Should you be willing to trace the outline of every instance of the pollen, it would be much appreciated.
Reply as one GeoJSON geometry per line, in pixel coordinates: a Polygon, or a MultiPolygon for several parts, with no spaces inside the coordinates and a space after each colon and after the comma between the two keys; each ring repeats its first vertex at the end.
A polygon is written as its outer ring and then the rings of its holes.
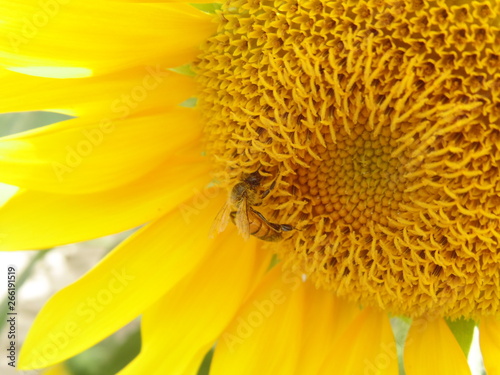
{"type": "Polygon", "coordinates": [[[230,188],[255,171],[263,178],[258,189],[262,197],[258,209],[269,222],[293,226],[281,241],[269,244],[289,269],[303,273],[319,287],[367,306],[377,306],[396,315],[419,316],[423,314],[437,314],[454,319],[459,317],[474,318],[500,313],[500,1],[422,1],[378,0],[360,1],[229,0],[217,14],[218,32],[205,43],[195,66],[200,87],[199,107],[203,113],[207,155],[213,159],[215,179],[230,188]]]}

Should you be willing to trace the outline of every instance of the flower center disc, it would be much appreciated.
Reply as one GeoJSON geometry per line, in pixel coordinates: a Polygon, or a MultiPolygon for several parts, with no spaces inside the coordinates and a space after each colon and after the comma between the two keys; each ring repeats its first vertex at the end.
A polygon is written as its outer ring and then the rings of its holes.
{"type": "Polygon", "coordinates": [[[305,273],[319,286],[366,305],[379,306],[396,314],[417,316],[430,312],[451,317],[477,317],[499,312],[500,257],[500,122],[500,7],[496,1],[360,1],[270,1],[248,0],[227,2],[217,16],[220,23],[218,33],[207,41],[195,66],[200,86],[199,105],[206,119],[207,153],[214,159],[216,177],[230,188],[255,171],[263,177],[257,192],[262,198],[258,210],[269,222],[294,226],[273,247],[290,269],[305,273]]]}

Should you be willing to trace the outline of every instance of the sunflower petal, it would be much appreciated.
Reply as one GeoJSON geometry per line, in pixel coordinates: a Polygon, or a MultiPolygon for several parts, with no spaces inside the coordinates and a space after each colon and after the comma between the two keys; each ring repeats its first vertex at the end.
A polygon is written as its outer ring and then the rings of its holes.
{"type": "Polygon", "coordinates": [[[123,3],[118,6],[111,2],[90,2],[82,0],[63,1],[42,3],[37,0],[20,0],[15,2],[3,2],[0,18],[0,34],[7,36],[0,41],[0,65],[30,74],[57,78],[61,76],[67,78],[74,71],[74,76],[79,77],[83,75],[82,70],[88,69],[90,75],[101,74],[147,64],[154,62],[173,67],[190,61],[198,54],[198,45],[216,31],[216,25],[211,22],[211,16],[185,4],[145,4],[123,3]],[[65,71],[60,67],[67,67],[65,71]]]}
{"type": "Polygon", "coordinates": [[[199,138],[201,130],[198,124],[198,111],[189,108],[173,107],[166,114],[144,117],[132,117],[116,122],[110,122],[105,119],[91,120],[84,118],[73,119],[0,139],[0,176],[1,182],[34,190],[72,194],[87,193],[111,189],[128,183],[150,171],[166,160],[181,145],[199,138]]]}
{"type": "Polygon", "coordinates": [[[132,112],[149,108],[163,108],[168,105],[177,105],[195,94],[195,81],[190,77],[174,73],[159,65],[137,68],[106,75],[77,79],[59,79],[29,76],[0,68],[0,80],[5,87],[9,87],[9,94],[3,97],[0,103],[0,112],[15,112],[44,110],[76,116],[87,114],[101,114],[114,120],[118,118],[126,117],[132,112]]]}
{"type": "Polygon", "coordinates": [[[262,241],[258,241],[258,249],[257,254],[259,258],[257,264],[261,264],[260,269],[256,269],[255,276],[252,281],[252,285],[250,286],[247,298],[254,293],[255,289],[261,285],[263,277],[267,274],[270,269],[270,266],[273,261],[273,253],[269,254],[269,249],[267,245],[262,241]]]}
{"type": "Polygon", "coordinates": [[[66,368],[65,364],[59,364],[57,365],[52,367],[40,374],[42,375],[71,375],[67,368],[66,368]]]}
{"type": "Polygon", "coordinates": [[[359,313],[336,342],[333,350],[328,356],[319,374],[336,374],[340,375],[363,374],[394,375],[398,375],[398,362],[395,342],[388,317],[383,313],[370,308],[366,308],[359,313]]]}
{"type": "Polygon", "coordinates": [[[293,373],[299,359],[301,328],[304,300],[304,285],[300,278],[282,272],[281,267],[276,267],[271,270],[262,284],[246,302],[237,314],[235,318],[222,335],[216,348],[211,368],[211,375],[258,374],[288,375],[293,373]]]}
{"type": "MultiPolygon", "coordinates": [[[[119,188],[96,193],[79,195],[63,195],[32,191],[21,191],[0,208],[0,250],[39,249],[96,238],[136,227],[164,214],[196,194],[201,193],[205,197],[197,203],[197,207],[203,207],[213,195],[215,190],[210,188],[200,189],[207,184],[211,164],[202,156],[189,151],[199,151],[199,145],[197,144],[183,153],[190,156],[176,156],[145,176],[130,184],[119,188]]],[[[185,204],[181,204],[180,208],[187,219],[198,212],[185,204]]]]}
{"type": "Polygon", "coordinates": [[[407,337],[404,350],[404,358],[405,370],[407,375],[426,375],[430,374],[451,375],[470,375],[470,370],[467,363],[467,359],[444,319],[440,318],[436,319],[426,319],[422,318],[413,322],[407,337]]]}
{"type": "Polygon", "coordinates": [[[206,353],[230,321],[245,297],[265,257],[256,258],[256,241],[242,242],[241,237],[234,231],[230,234],[223,233],[222,239],[202,264],[143,315],[143,345],[140,355],[120,373],[120,375],[143,374],[185,374],[194,359],[200,360],[200,353],[206,353]]]}
{"type": "Polygon", "coordinates": [[[20,368],[28,369],[45,367],[63,360],[80,352],[98,342],[129,322],[140,314],[196,267],[215,244],[207,238],[212,219],[223,202],[219,199],[211,201],[207,209],[200,211],[187,222],[181,212],[176,210],[139,231],[115,249],[95,267],[78,281],[62,290],[52,297],[39,313],[22,349],[19,364],[20,368]]]}
{"type": "Polygon", "coordinates": [[[317,290],[312,283],[306,283],[305,304],[305,311],[302,329],[303,329],[302,346],[300,353],[301,358],[294,373],[297,375],[308,374],[318,374],[328,354],[332,349],[334,342],[338,339],[354,318],[359,310],[355,305],[337,298],[330,291],[317,290]]]}
{"type": "Polygon", "coordinates": [[[488,317],[481,320],[479,328],[480,336],[480,344],[485,368],[488,375],[500,375],[500,320],[495,317],[488,317]]]}

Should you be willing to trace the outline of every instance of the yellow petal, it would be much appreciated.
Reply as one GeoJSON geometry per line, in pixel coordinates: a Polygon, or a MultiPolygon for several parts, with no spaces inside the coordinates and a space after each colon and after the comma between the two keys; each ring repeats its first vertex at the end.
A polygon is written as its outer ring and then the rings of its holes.
{"type": "Polygon", "coordinates": [[[385,313],[373,309],[367,308],[361,311],[335,343],[333,349],[327,358],[319,374],[354,375],[374,374],[381,375],[398,375],[398,361],[395,342],[389,320],[385,313]]]}
{"type": "Polygon", "coordinates": [[[63,195],[29,191],[22,191],[0,208],[0,250],[15,250],[42,249],[69,243],[83,241],[134,228],[147,222],[167,212],[195,194],[202,193],[195,208],[183,203],[179,206],[186,220],[197,214],[197,210],[203,207],[214,194],[214,190],[210,188],[201,188],[207,184],[210,166],[204,157],[186,156],[174,158],[134,183],[120,188],[92,194],[74,195],[63,195]]]}
{"type": "Polygon", "coordinates": [[[500,320],[496,317],[482,318],[479,326],[481,351],[483,357],[484,365],[488,375],[500,375],[500,320]]]}
{"type": "Polygon", "coordinates": [[[304,306],[304,286],[300,278],[282,272],[281,267],[276,267],[271,270],[262,284],[246,302],[236,315],[235,319],[222,334],[216,347],[210,374],[215,375],[268,375],[287,375],[292,374],[299,360],[301,328],[304,306]]]}
{"type": "Polygon", "coordinates": [[[81,69],[89,69],[93,75],[139,66],[160,63],[166,66],[174,67],[191,61],[198,54],[198,45],[216,31],[216,25],[211,22],[211,16],[185,4],[144,4],[122,3],[118,6],[111,2],[92,2],[81,0],[46,2],[35,0],[21,0],[13,2],[3,2],[0,18],[0,34],[4,36],[0,42],[0,65],[8,68],[17,67],[31,67],[30,74],[53,77],[68,76],[68,72],[60,71],[56,67],[64,67],[76,69],[74,76],[82,77],[81,69]],[[44,71],[35,72],[32,67],[45,68],[44,71]]]}
{"type": "Polygon", "coordinates": [[[57,365],[52,367],[42,372],[41,375],[71,375],[64,364],[59,364],[57,365]]]}
{"type": "MultiPolygon", "coordinates": [[[[200,361],[200,355],[207,352],[230,321],[242,302],[252,284],[254,278],[263,264],[264,257],[256,257],[256,240],[244,241],[234,229],[231,233],[224,233],[217,238],[219,241],[203,263],[159,301],[143,314],[142,327],[143,344],[140,355],[120,373],[120,375],[165,374],[186,374],[194,359],[200,361]]],[[[270,255],[265,263],[269,266],[270,255]]]]}
{"type": "Polygon", "coordinates": [[[101,114],[103,118],[109,118],[113,120],[126,117],[132,112],[141,111],[150,108],[164,109],[168,105],[177,105],[195,94],[195,84],[193,78],[168,71],[165,67],[159,65],[145,66],[102,76],[77,79],[57,79],[31,76],[0,69],[0,80],[5,87],[9,87],[9,93],[3,97],[0,103],[0,112],[13,112],[45,110],[76,116],[87,114],[101,114]]]}
{"type": "Polygon", "coordinates": [[[210,164],[205,156],[196,155],[200,147],[196,144],[184,152],[182,156],[177,156],[138,180],[126,186],[98,193],[78,195],[64,195],[30,191],[22,191],[0,208],[0,250],[42,249],[64,244],[82,241],[103,236],[139,226],[169,211],[195,194],[201,193],[197,207],[192,207],[184,203],[179,206],[186,220],[195,215],[199,209],[203,208],[214,195],[214,189],[203,188],[209,181],[210,164]]]}
{"type": "Polygon", "coordinates": [[[271,263],[273,258],[273,254],[269,254],[269,250],[268,245],[263,241],[258,241],[257,245],[258,249],[257,254],[260,260],[256,263],[261,265],[261,267],[255,271],[255,277],[253,278],[251,287],[249,289],[246,299],[254,293],[255,289],[261,285],[263,279],[270,269],[271,263]]]}
{"type": "Polygon", "coordinates": [[[130,117],[120,121],[112,122],[105,118],[97,119],[77,118],[0,139],[0,181],[5,183],[30,189],[68,194],[81,194],[111,189],[131,182],[153,169],[169,158],[172,153],[185,143],[192,142],[201,136],[201,128],[198,123],[198,111],[190,108],[173,107],[162,114],[147,116],[130,117]]]}
{"type": "Polygon", "coordinates": [[[216,199],[211,201],[206,210],[201,210],[187,222],[180,211],[176,210],[139,231],[115,249],[96,266],[78,281],[62,290],[52,297],[38,315],[21,350],[19,367],[25,369],[45,367],[61,361],[78,353],[93,345],[134,319],[177,283],[201,262],[215,242],[207,238],[212,219],[223,204],[222,200],[216,199]]]}
{"type": "Polygon", "coordinates": [[[466,358],[463,352],[444,319],[440,318],[421,318],[413,321],[406,340],[404,351],[404,358],[405,370],[407,375],[426,375],[430,374],[451,375],[465,375],[470,373],[466,358]]]}
{"type": "Polygon", "coordinates": [[[317,290],[312,283],[306,283],[305,302],[305,313],[303,323],[303,336],[301,340],[302,346],[300,353],[300,360],[298,363],[294,374],[298,375],[307,374],[318,374],[318,373],[334,343],[344,331],[358,313],[358,309],[355,305],[337,298],[329,291],[317,290]]]}

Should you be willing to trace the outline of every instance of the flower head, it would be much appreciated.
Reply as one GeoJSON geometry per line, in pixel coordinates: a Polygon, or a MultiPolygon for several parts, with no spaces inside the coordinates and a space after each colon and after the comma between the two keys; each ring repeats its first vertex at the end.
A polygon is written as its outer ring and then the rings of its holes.
{"type": "Polygon", "coordinates": [[[499,151],[499,93],[498,6],[495,2],[475,2],[471,4],[435,4],[431,2],[342,2],[315,1],[293,2],[277,1],[264,5],[259,2],[234,1],[224,6],[218,33],[209,39],[197,64],[203,90],[199,97],[206,120],[207,149],[215,158],[221,178],[234,184],[245,173],[258,171],[276,186],[265,201],[266,211],[274,221],[292,224],[298,231],[278,248],[279,254],[288,266],[306,273],[317,285],[366,305],[374,305],[395,313],[416,317],[429,313],[456,318],[496,314],[498,306],[498,259],[496,255],[500,238],[499,151]]]}

